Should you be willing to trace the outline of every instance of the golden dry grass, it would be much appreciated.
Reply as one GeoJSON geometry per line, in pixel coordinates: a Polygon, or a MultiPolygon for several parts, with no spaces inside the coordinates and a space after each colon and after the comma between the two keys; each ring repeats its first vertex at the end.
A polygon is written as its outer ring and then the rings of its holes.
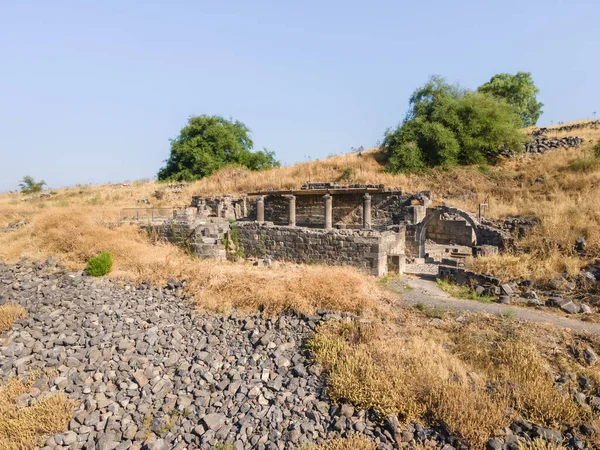
{"type": "Polygon", "coordinates": [[[547,441],[540,438],[537,438],[530,442],[521,442],[519,445],[519,450],[567,450],[563,445],[547,441]]]}
{"type": "Polygon", "coordinates": [[[32,217],[29,225],[10,233],[0,234],[0,260],[15,260],[25,256],[35,259],[42,259],[50,255],[57,257],[71,269],[82,269],[89,258],[103,251],[111,252],[114,259],[112,276],[138,281],[146,279],[163,286],[171,277],[187,281],[188,291],[199,306],[213,310],[223,311],[233,307],[245,310],[263,309],[270,312],[292,309],[300,312],[311,313],[320,308],[335,309],[358,312],[375,308],[378,294],[373,281],[365,277],[355,269],[346,267],[325,267],[276,264],[268,269],[256,267],[245,263],[222,263],[194,258],[178,247],[169,244],[153,243],[137,226],[115,226],[104,223],[100,212],[91,207],[80,208],[68,207],[44,209],[32,217]]]}
{"type": "Polygon", "coordinates": [[[42,443],[45,435],[53,434],[65,431],[74,411],[75,403],[61,393],[48,396],[40,396],[40,400],[36,400],[29,406],[19,406],[18,399],[22,395],[30,392],[34,380],[23,381],[13,377],[4,385],[0,387],[0,448],[4,450],[28,450],[36,447],[42,443]]]}
{"type": "Polygon", "coordinates": [[[4,305],[0,305],[0,333],[9,330],[13,325],[15,321],[22,317],[26,316],[26,310],[19,305],[11,304],[6,304],[4,305]]]}
{"type": "Polygon", "coordinates": [[[377,448],[375,443],[369,440],[365,437],[361,435],[354,435],[347,438],[342,438],[334,439],[327,443],[316,447],[310,447],[310,450],[374,450],[377,448]]]}
{"type": "MultiPolygon", "coordinates": [[[[0,259],[13,261],[23,256],[38,258],[50,255],[63,259],[73,268],[82,268],[87,258],[107,249],[115,254],[115,275],[164,281],[168,270],[176,270],[172,275],[193,280],[198,278],[198,286],[205,287],[209,278],[215,290],[226,289],[226,283],[217,281],[222,278],[235,279],[218,273],[240,271],[237,275],[261,277],[255,272],[226,265],[199,265],[190,273],[183,268],[189,262],[171,247],[152,246],[134,230],[128,227],[108,228],[105,223],[118,221],[120,208],[182,206],[188,205],[192,195],[234,194],[274,188],[297,188],[307,181],[339,180],[346,169],[351,171],[350,183],[380,183],[407,191],[430,189],[434,191],[435,200],[475,212],[478,204],[489,198],[489,216],[498,218],[510,215],[535,215],[541,219],[541,226],[520,243],[530,252],[476,259],[474,268],[506,278],[526,277],[546,281],[564,272],[574,275],[590,260],[600,256],[600,167],[594,166],[583,172],[576,168],[577,162],[588,159],[592,142],[600,138],[600,130],[585,129],[563,134],[576,134],[587,139],[581,150],[557,150],[541,155],[525,155],[482,170],[476,166],[460,167],[448,171],[433,170],[423,175],[396,175],[385,173],[381,156],[376,149],[358,154],[347,154],[256,173],[233,167],[226,168],[177,192],[155,182],[133,182],[127,188],[120,185],[81,186],[56,190],[52,198],[43,200],[37,198],[23,203],[21,194],[0,194],[0,227],[22,219],[31,223],[18,231],[0,234],[0,259]],[[587,238],[589,258],[583,259],[573,253],[573,245],[576,237],[587,238]],[[158,189],[165,194],[159,201],[151,195],[158,189]],[[150,204],[139,203],[148,199],[150,204]]],[[[278,293],[276,304],[294,303],[293,296],[278,293]]],[[[259,293],[249,304],[265,303],[259,293]]],[[[290,275],[275,275],[275,271],[266,277],[285,279],[290,275]]],[[[309,272],[316,274],[321,269],[306,269],[305,278],[309,272]]]]}
{"type": "Polygon", "coordinates": [[[587,368],[568,355],[567,345],[573,345],[574,336],[554,328],[508,321],[498,318],[471,315],[458,321],[451,316],[435,327],[427,326],[425,317],[403,311],[404,318],[401,326],[389,324],[365,325],[348,322],[329,323],[321,326],[308,344],[317,362],[326,369],[328,394],[337,403],[349,402],[360,408],[373,408],[382,415],[397,413],[402,421],[426,421],[443,424],[452,432],[462,437],[474,448],[481,448],[493,434],[509,424],[513,418],[507,414],[509,406],[525,419],[543,426],[559,428],[596,419],[588,409],[577,404],[568,393],[554,383],[555,376],[567,369],[572,373],[598,377],[598,369],[587,368]]]}

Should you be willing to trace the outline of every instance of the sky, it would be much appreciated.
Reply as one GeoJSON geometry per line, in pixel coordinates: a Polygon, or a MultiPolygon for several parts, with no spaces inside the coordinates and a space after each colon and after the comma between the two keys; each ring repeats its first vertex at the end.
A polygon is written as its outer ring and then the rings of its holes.
{"type": "Polygon", "coordinates": [[[255,148],[273,150],[281,163],[290,164],[350,151],[351,147],[375,147],[387,128],[397,126],[407,112],[409,95],[435,73],[472,90],[498,73],[531,72],[545,106],[540,125],[600,116],[600,33],[598,29],[600,1],[592,0],[416,1],[247,1],[133,1],[129,0],[63,1],[0,0],[0,191],[15,190],[24,174],[45,180],[50,188],[153,178],[169,156],[170,144],[191,115],[218,115],[243,121],[251,130],[255,148]]]}

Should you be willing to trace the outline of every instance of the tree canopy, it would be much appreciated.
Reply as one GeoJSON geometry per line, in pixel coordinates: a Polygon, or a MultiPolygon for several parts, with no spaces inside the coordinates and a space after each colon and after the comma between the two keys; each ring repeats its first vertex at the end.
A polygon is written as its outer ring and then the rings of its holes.
{"type": "Polygon", "coordinates": [[[543,103],[537,101],[537,96],[539,89],[535,86],[530,72],[519,72],[515,75],[504,73],[494,75],[489,81],[478,88],[478,92],[487,93],[502,98],[515,108],[521,117],[523,127],[534,126],[537,122],[542,112],[543,103]]]}
{"type": "Polygon", "coordinates": [[[34,178],[28,175],[23,177],[23,178],[19,184],[21,193],[26,194],[32,194],[41,192],[43,190],[43,186],[46,185],[45,181],[43,180],[36,182],[34,178]]]}
{"type": "Polygon", "coordinates": [[[252,170],[260,170],[279,166],[274,153],[265,149],[252,152],[253,143],[250,137],[250,130],[240,121],[231,121],[218,116],[201,115],[189,118],[187,125],[183,127],[178,137],[171,141],[171,151],[165,166],[159,170],[157,179],[167,181],[193,181],[207,176],[227,165],[240,165],[252,170]]]}
{"type": "Polygon", "coordinates": [[[386,132],[382,146],[388,157],[387,169],[392,172],[403,172],[418,171],[428,167],[437,167],[449,168],[459,164],[468,164],[493,162],[503,150],[522,151],[523,135],[520,130],[520,117],[507,102],[490,94],[466,90],[457,85],[451,85],[439,76],[432,76],[424,86],[416,90],[411,97],[409,110],[403,123],[395,129],[386,132]]]}

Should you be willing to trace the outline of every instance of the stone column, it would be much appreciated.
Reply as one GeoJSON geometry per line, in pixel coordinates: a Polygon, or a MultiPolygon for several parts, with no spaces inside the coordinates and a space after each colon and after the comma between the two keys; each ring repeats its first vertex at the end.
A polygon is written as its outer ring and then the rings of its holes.
{"type": "Polygon", "coordinates": [[[247,198],[245,197],[243,197],[242,207],[242,211],[243,217],[247,217],[248,216],[247,203],[247,198]]]}
{"type": "Polygon", "coordinates": [[[222,214],[222,201],[219,199],[217,199],[216,202],[216,216],[219,218],[221,218],[222,214]]]}
{"type": "Polygon", "coordinates": [[[332,214],[332,198],[330,194],[327,194],[323,197],[325,201],[324,203],[325,205],[324,222],[325,220],[324,227],[327,230],[332,229],[333,225],[332,214]]]}
{"type": "Polygon", "coordinates": [[[288,207],[289,219],[289,225],[292,226],[296,226],[296,198],[293,194],[288,197],[289,201],[288,207]]]}
{"type": "Polygon", "coordinates": [[[367,229],[367,230],[371,229],[371,197],[369,193],[365,193],[364,197],[363,198],[363,229],[367,229]]]}
{"type": "Polygon", "coordinates": [[[257,199],[257,221],[260,223],[264,223],[264,197],[260,196],[257,199]]]}

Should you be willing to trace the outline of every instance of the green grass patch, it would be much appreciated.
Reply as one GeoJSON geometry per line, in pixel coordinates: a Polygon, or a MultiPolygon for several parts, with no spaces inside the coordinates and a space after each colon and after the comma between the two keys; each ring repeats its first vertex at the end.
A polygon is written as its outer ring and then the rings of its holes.
{"type": "Polygon", "coordinates": [[[429,306],[422,302],[420,302],[415,305],[416,308],[428,317],[431,318],[443,319],[446,312],[444,308],[433,306],[429,306]]]}
{"type": "Polygon", "coordinates": [[[443,279],[437,279],[436,282],[439,288],[451,296],[459,299],[472,300],[482,303],[492,303],[494,297],[487,295],[480,295],[471,289],[467,287],[458,285],[447,280],[443,279]]]}

